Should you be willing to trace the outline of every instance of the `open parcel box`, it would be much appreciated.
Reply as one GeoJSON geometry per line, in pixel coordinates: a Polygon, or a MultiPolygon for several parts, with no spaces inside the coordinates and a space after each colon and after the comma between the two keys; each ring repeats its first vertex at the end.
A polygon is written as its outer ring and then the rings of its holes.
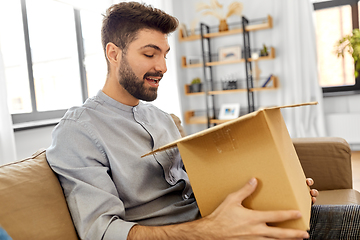
{"type": "Polygon", "coordinates": [[[309,229],[311,198],[304,174],[281,113],[280,109],[286,107],[293,107],[317,104],[315,103],[302,104],[262,109],[233,120],[186,137],[164,146],[148,154],[150,154],[177,146],[182,157],[187,172],[202,216],[210,215],[229,193],[235,192],[245,185],[251,177],[256,177],[258,181],[258,186],[254,193],[243,202],[244,207],[256,210],[299,210],[302,214],[302,218],[281,223],[274,223],[275,226],[305,230],[309,229]]]}

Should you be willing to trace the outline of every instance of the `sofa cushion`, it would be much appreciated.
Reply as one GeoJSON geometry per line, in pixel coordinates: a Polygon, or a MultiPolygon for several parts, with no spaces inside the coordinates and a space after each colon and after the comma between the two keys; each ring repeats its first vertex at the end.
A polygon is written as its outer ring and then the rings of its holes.
{"type": "Polygon", "coordinates": [[[69,213],[62,189],[55,174],[51,170],[46,160],[45,149],[32,157],[16,162],[0,166],[0,224],[14,240],[23,239],[50,240],[78,240],[76,232],[69,213]]]}
{"type": "Polygon", "coordinates": [[[360,193],[354,189],[339,189],[337,190],[333,190],[319,191],[319,195],[316,200],[315,205],[360,205],[360,193]]]}
{"type": "Polygon", "coordinates": [[[293,138],[293,143],[302,166],[306,177],[314,178],[315,184],[311,187],[320,190],[345,189],[352,189],[351,151],[349,144],[344,139],[336,137],[320,137],[318,138],[293,138]]]}

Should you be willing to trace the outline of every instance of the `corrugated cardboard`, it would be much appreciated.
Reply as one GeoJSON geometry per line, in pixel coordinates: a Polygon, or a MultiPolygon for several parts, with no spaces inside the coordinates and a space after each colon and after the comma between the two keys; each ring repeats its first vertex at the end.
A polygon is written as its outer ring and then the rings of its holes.
{"type": "Polygon", "coordinates": [[[178,147],[188,174],[202,217],[210,214],[225,199],[228,194],[238,190],[245,185],[251,177],[256,177],[259,183],[255,192],[242,203],[245,207],[257,210],[299,210],[302,214],[302,219],[272,224],[279,227],[309,230],[311,198],[304,174],[281,113],[280,108],[317,104],[315,103],[301,104],[262,109],[214,127],[186,137],[153,151],[147,155],[173,147],[178,147]]]}

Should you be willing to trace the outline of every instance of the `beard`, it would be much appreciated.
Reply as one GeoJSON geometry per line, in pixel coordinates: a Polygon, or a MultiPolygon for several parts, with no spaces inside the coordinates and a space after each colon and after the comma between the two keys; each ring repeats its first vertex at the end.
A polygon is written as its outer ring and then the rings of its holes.
{"type": "Polygon", "coordinates": [[[121,86],[130,94],[134,97],[140,100],[147,101],[154,101],[157,97],[157,88],[153,87],[145,87],[145,78],[149,76],[158,76],[162,77],[163,75],[162,73],[158,72],[150,72],[146,73],[143,77],[143,79],[138,78],[133,71],[126,58],[126,57],[125,53],[122,57],[121,63],[119,71],[119,80],[118,80],[121,86]]]}

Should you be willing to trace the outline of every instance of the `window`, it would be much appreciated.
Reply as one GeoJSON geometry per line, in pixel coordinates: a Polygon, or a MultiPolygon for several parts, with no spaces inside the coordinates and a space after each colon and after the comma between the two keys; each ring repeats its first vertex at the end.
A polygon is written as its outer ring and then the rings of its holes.
{"type": "Polygon", "coordinates": [[[84,45],[84,57],[86,69],[86,75],[88,91],[89,96],[93,96],[96,95],[97,91],[102,88],[106,78],[107,71],[107,67],[105,59],[104,53],[101,42],[101,37],[100,33],[101,31],[102,15],[87,11],[84,10],[80,11],[83,41],[84,45]]]}
{"type": "Polygon", "coordinates": [[[24,36],[22,19],[20,1],[11,1],[7,2],[7,7],[3,6],[6,1],[2,1],[0,7],[0,38],[1,48],[4,60],[5,70],[5,74],[7,81],[7,88],[9,108],[12,113],[27,113],[32,112],[31,98],[27,70],[27,65],[26,52],[24,42],[24,36]],[[9,9],[14,9],[10,13],[9,9]],[[12,23],[10,24],[4,24],[6,23],[12,23]]]}
{"type": "Polygon", "coordinates": [[[19,0],[0,3],[0,40],[5,66],[5,74],[7,83],[8,101],[14,124],[28,122],[61,118],[68,108],[75,105],[79,105],[90,95],[94,95],[101,87],[105,81],[106,75],[106,64],[102,50],[100,37],[101,15],[75,9],[69,5],[57,1],[47,0],[19,0]]]}
{"type": "Polygon", "coordinates": [[[317,45],[319,69],[319,78],[320,84],[323,88],[323,93],[350,92],[360,90],[360,79],[354,77],[354,63],[350,54],[346,54],[344,58],[338,57],[335,52],[335,43],[344,36],[351,34],[353,29],[359,28],[359,7],[358,0],[334,0],[330,1],[317,1],[313,3],[315,12],[316,30],[317,45]]]}
{"type": "Polygon", "coordinates": [[[78,55],[76,37],[74,11],[72,7],[68,5],[53,1],[45,0],[27,0],[26,3],[28,27],[29,31],[29,39],[31,50],[32,66],[36,103],[36,110],[40,112],[47,111],[51,111],[68,108],[75,104],[79,105],[82,101],[81,96],[81,90],[78,55]]]}

